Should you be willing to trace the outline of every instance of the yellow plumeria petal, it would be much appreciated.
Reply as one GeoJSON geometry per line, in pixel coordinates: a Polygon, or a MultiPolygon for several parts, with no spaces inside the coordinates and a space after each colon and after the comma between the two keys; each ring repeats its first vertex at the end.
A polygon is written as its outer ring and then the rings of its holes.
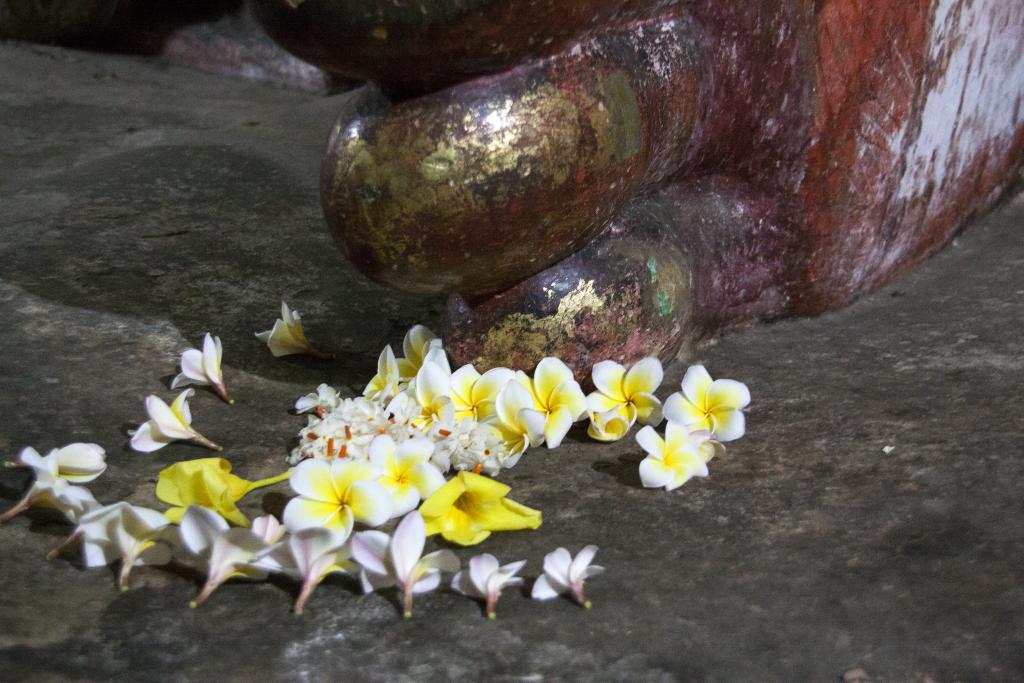
{"type": "Polygon", "coordinates": [[[623,386],[625,396],[630,398],[641,393],[653,394],[660,386],[664,376],[662,365],[658,358],[649,357],[641,360],[634,364],[625,375],[623,386]]]}
{"type": "Polygon", "coordinates": [[[683,378],[681,385],[684,396],[692,402],[698,409],[703,410],[706,408],[706,395],[712,383],[712,378],[703,365],[694,365],[689,367],[683,378]]]}
{"type": "Polygon", "coordinates": [[[595,364],[592,369],[592,380],[597,390],[608,398],[617,402],[625,402],[627,395],[624,391],[624,381],[626,374],[625,368],[620,364],[610,360],[606,360],[595,364]]]}
{"type": "Polygon", "coordinates": [[[660,400],[650,393],[641,392],[632,395],[629,406],[634,409],[636,418],[643,424],[648,424],[655,425],[660,423],[662,419],[662,406],[660,400]]]}
{"type": "Polygon", "coordinates": [[[493,531],[504,530],[535,529],[541,524],[541,513],[506,498],[510,490],[508,486],[474,473],[463,471],[439,489],[423,503],[420,509],[425,521],[428,535],[440,533],[446,540],[463,545],[472,545],[480,542],[493,531]]]}
{"type": "MultiPolygon", "coordinates": [[[[182,514],[189,505],[197,505],[215,511],[234,525],[249,527],[249,521],[237,508],[236,503],[249,489],[251,483],[232,474],[230,462],[222,458],[203,458],[174,464],[160,472],[155,492],[159,499],[180,509],[182,514]]],[[[181,519],[176,510],[168,516],[173,522],[181,519]]]]}
{"type": "Polygon", "coordinates": [[[551,395],[560,385],[574,381],[572,371],[559,358],[548,357],[541,360],[534,371],[533,386],[535,397],[546,408],[550,406],[549,402],[551,395]]]}

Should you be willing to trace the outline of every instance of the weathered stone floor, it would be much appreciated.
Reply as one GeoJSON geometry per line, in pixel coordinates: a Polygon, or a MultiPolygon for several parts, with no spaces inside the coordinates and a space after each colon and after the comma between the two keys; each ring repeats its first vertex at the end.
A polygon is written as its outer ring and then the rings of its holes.
{"type": "MultiPolygon", "coordinates": [[[[909,276],[840,313],[752,328],[699,351],[713,374],[745,380],[753,393],[748,435],[712,464],[712,476],[670,494],[639,488],[636,444],[598,445],[578,432],[558,452],[533,451],[505,477],[517,499],[545,512],[539,531],[498,534],[479,548],[507,560],[528,558],[526,576],[535,576],[546,551],[596,542],[608,572],[590,583],[591,612],[564,601],[541,605],[515,593],[503,597],[497,622],[487,622],[474,602],[448,592],[424,596],[414,620],[405,623],[387,597],[357,595],[345,580],[331,580],[317,591],[303,617],[292,616],[289,583],[226,584],[198,611],[185,608],[196,583],[184,573],[150,568],[137,571],[131,592],[120,594],[109,571],[83,571],[73,553],[49,564],[43,556],[69,529],[56,516],[35,510],[0,528],[0,680],[184,679],[201,680],[831,680],[857,665],[879,680],[1019,680],[1024,677],[1024,422],[1020,395],[1024,382],[1024,199],[1018,198],[971,227],[954,245],[909,276]]],[[[415,322],[436,323],[440,302],[391,292],[362,280],[342,261],[322,227],[316,184],[320,150],[334,115],[354,97],[324,98],[225,80],[133,59],[0,43],[0,384],[4,395],[0,455],[9,459],[25,444],[45,449],[82,439],[106,446],[111,469],[90,487],[99,499],[157,506],[152,490],[157,471],[176,460],[209,454],[186,445],[141,455],[127,451],[125,429],[144,420],[143,396],[167,396],[178,353],[210,330],[224,338],[227,383],[239,402],[229,407],[204,390],[191,402],[197,428],[224,444],[237,472],[251,479],[276,473],[302,419],[289,413],[293,400],[322,381],[357,388],[372,374],[377,352],[415,322]],[[302,312],[311,338],[340,355],[335,362],[273,358],[252,335],[272,324],[282,297],[302,312]]],[[[12,504],[28,482],[23,472],[0,471],[0,509],[12,504]]],[[[248,496],[245,511],[281,510],[287,488],[248,496]]]]}

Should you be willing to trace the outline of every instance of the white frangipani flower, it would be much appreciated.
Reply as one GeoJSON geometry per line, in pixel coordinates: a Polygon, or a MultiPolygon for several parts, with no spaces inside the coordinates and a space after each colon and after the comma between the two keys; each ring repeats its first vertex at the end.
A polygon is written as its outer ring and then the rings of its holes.
{"type": "Polygon", "coordinates": [[[481,375],[470,363],[456,370],[450,377],[450,396],[454,404],[456,420],[472,419],[481,422],[497,420],[495,404],[497,397],[506,384],[514,378],[515,373],[507,368],[492,368],[481,375]]]}
{"type": "Polygon", "coordinates": [[[454,421],[455,407],[450,397],[450,381],[451,375],[443,349],[435,349],[429,352],[408,391],[420,407],[420,416],[413,421],[414,426],[425,429],[436,423],[450,424],[454,421]]]}
{"type": "Polygon", "coordinates": [[[174,378],[171,384],[171,390],[190,384],[205,385],[212,386],[216,392],[222,399],[230,404],[235,402],[229,398],[224,382],[221,368],[222,358],[222,345],[219,337],[214,337],[206,333],[201,351],[194,348],[188,349],[181,354],[180,365],[181,372],[174,378]]]}
{"type": "Polygon", "coordinates": [[[321,352],[313,347],[305,336],[302,326],[300,314],[297,310],[291,310],[283,300],[281,306],[281,318],[276,320],[271,330],[256,333],[256,337],[265,343],[275,357],[298,354],[306,354],[321,358],[333,358],[333,355],[321,352]]]}
{"type": "Polygon", "coordinates": [[[377,373],[370,381],[364,389],[363,394],[366,398],[385,402],[397,395],[402,387],[402,382],[398,362],[390,345],[387,345],[379,356],[377,366],[377,373]]]}
{"type": "Polygon", "coordinates": [[[127,591],[131,569],[136,566],[165,564],[171,560],[171,550],[167,544],[169,520],[159,512],[148,508],[130,505],[124,501],[89,511],[79,519],[76,530],[67,541],[51,553],[52,558],[65,545],[78,539],[82,540],[82,555],[85,566],[91,568],[108,566],[116,561],[121,561],[117,583],[122,591],[127,591]]]}
{"type": "Polygon", "coordinates": [[[648,455],[640,464],[639,471],[642,485],[649,488],[663,488],[667,491],[674,490],[693,477],[708,477],[707,463],[714,456],[716,447],[721,448],[720,444],[710,439],[710,434],[705,431],[691,432],[688,427],[679,422],[669,421],[666,425],[665,438],[660,437],[652,426],[646,426],[637,433],[636,440],[648,455]]]}
{"type": "Polygon", "coordinates": [[[240,577],[258,580],[266,577],[266,571],[253,565],[257,555],[269,548],[268,542],[254,531],[239,527],[230,527],[220,515],[206,508],[193,505],[188,508],[182,518],[179,529],[180,540],[185,549],[194,557],[199,569],[208,577],[201,590],[189,604],[193,608],[204,602],[215,589],[230,578],[240,577]]]}
{"type": "Polygon", "coordinates": [[[516,575],[527,562],[523,560],[501,566],[493,555],[485,553],[469,559],[468,570],[459,571],[452,579],[452,588],[462,594],[484,600],[486,604],[486,612],[488,619],[496,619],[496,604],[503,588],[521,585],[524,580],[516,575]]]}
{"type": "Polygon", "coordinates": [[[391,518],[392,503],[390,494],[377,480],[381,472],[370,463],[354,461],[346,458],[332,461],[306,460],[293,468],[289,481],[292,488],[298,495],[289,501],[283,514],[285,526],[293,533],[301,529],[311,527],[324,527],[340,532],[351,533],[354,521],[358,521],[369,526],[378,526],[391,518]]]}
{"type": "Polygon", "coordinates": [[[591,415],[591,423],[588,432],[591,437],[603,441],[619,440],[637,420],[646,425],[657,425],[662,419],[661,403],[654,394],[662,382],[663,370],[661,363],[657,358],[649,357],[636,362],[628,371],[619,363],[609,360],[599,362],[592,367],[592,377],[596,390],[587,396],[587,408],[591,415]],[[626,430],[620,429],[626,423],[626,430]]]}
{"type": "Polygon", "coordinates": [[[13,467],[24,467],[37,468],[46,463],[45,467],[73,484],[81,484],[91,482],[100,476],[107,468],[104,449],[97,444],[76,442],[57,449],[53,449],[45,456],[41,456],[33,447],[26,447],[20,452],[16,462],[6,464],[13,467]]]}
{"type": "Polygon", "coordinates": [[[91,481],[104,471],[106,466],[102,455],[103,450],[94,444],[72,444],[61,449],[57,449],[44,457],[30,447],[23,448],[18,457],[18,465],[33,470],[34,482],[22,499],[0,516],[0,523],[5,523],[18,514],[33,506],[56,508],[72,522],[77,522],[82,515],[101,506],[85,486],[71,484],[71,481],[91,481]]]}
{"type": "Polygon", "coordinates": [[[434,443],[428,438],[423,437],[406,440],[396,446],[394,441],[389,435],[379,435],[371,442],[369,448],[369,461],[381,471],[378,481],[390,493],[392,502],[392,517],[401,516],[416,508],[422,500],[444,485],[445,479],[437,467],[430,462],[434,449],[434,443]]]}
{"type": "Polygon", "coordinates": [[[548,600],[568,592],[582,606],[589,609],[591,604],[584,594],[584,583],[587,578],[602,573],[604,568],[591,563],[598,549],[596,545],[588,545],[581,550],[574,559],[566,548],[560,547],[546,556],[544,562],[544,574],[535,581],[531,595],[533,599],[548,600]]]}
{"type": "Polygon", "coordinates": [[[342,401],[338,394],[337,390],[323,382],[317,388],[316,392],[308,394],[300,398],[296,401],[295,408],[296,412],[301,413],[315,412],[317,416],[322,417],[338,408],[342,401]]]}
{"type": "Polygon", "coordinates": [[[397,360],[401,379],[406,382],[410,381],[415,378],[425,359],[431,350],[442,349],[442,341],[430,330],[422,325],[415,325],[406,333],[403,343],[403,351],[405,357],[397,360]]]}
{"type": "Polygon", "coordinates": [[[720,442],[728,442],[742,437],[745,432],[745,417],[742,411],[751,401],[749,389],[743,383],[729,379],[713,380],[703,364],[689,367],[681,383],[682,392],[674,393],[665,400],[664,413],[666,419],[687,425],[691,430],[708,431],[720,442]]]}
{"type": "Polygon", "coordinates": [[[544,436],[547,447],[551,449],[558,447],[574,422],[586,414],[587,400],[571,371],[560,358],[548,357],[541,360],[536,367],[532,378],[520,371],[515,374],[515,380],[532,393],[534,408],[545,417],[544,436]]]}
{"type": "Polygon", "coordinates": [[[343,529],[337,532],[321,527],[312,527],[297,531],[262,555],[257,562],[258,566],[275,573],[281,573],[301,582],[302,586],[293,611],[300,615],[315,588],[331,573],[352,573],[355,569],[348,543],[349,534],[343,529]]]}
{"type": "Polygon", "coordinates": [[[222,451],[223,448],[202,435],[191,426],[192,419],[188,401],[194,393],[195,389],[185,389],[169,406],[161,399],[154,395],[148,396],[145,401],[147,413],[150,419],[131,435],[131,446],[135,451],[150,452],[160,449],[176,440],[186,440],[217,451],[222,451]]]}
{"type": "Polygon", "coordinates": [[[403,616],[411,619],[414,594],[432,591],[440,585],[442,571],[455,572],[459,570],[459,559],[449,550],[445,549],[422,556],[426,537],[424,520],[418,511],[412,511],[406,515],[398,525],[392,538],[381,532],[362,532],[355,535],[352,542],[352,556],[363,568],[361,578],[364,592],[369,592],[397,584],[403,595],[403,616]]]}
{"type": "Polygon", "coordinates": [[[425,433],[412,426],[412,419],[420,414],[419,407],[407,394],[401,393],[385,407],[378,401],[371,401],[362,397],[342,399],[332,410],[326,410],[321,418],[310,416],[307,426],[299,432],[299,443],[288,459],[290,464],[296,464],[307,459],[331,460],[338,458],[364,460],[368,459],[368,447],[373,438],[385,433],[399,443],[414,437],[422,437],[425,433]]]}
{"type": "Polygon", "coordinates": [[[516,381],[508,383],[500,393],[496,401],[496,412],[499,420],[494,424],[500,431],[504,442],[509,452],[514,455],[520,455],[530,446],[535,446],[543,441],[546,421],[545,415],[534,407],[535,403],[531,392],[516,381]]]}

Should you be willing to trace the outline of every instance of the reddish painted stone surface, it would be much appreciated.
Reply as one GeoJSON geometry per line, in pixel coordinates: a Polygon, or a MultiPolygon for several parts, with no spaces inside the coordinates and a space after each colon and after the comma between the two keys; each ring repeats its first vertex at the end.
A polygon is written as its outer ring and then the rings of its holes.
{"type": "MultiPolygon", "coordinates": [[[[784,314],[812,314],[844,305],[940,249],[971,214],[989,208],[1020,166],[1024,141],[1024,6],[1013,0],[925,0],[865,3],[852,0],[708,2],[650,5],[653,21],[635,22],[635,5],[601,34],[568,41],[554,56],[403,104],[363,120],[340,122],[324,171],[324,207],[340,243],[367,274],[402,288],[455,291],[446,326],[459,360],[527,366],[558,348],[580,369],[604,355],[630,360],[652,351],[669,358],[685,343],[731,325],[784,314]],[[339,140],[355,140],[382,166],[398,158],[411,169],[444,139],[439,131],[417,129],[419,144],[390,150],[364,131],[390,127],[408,131],[456,112],[471,119],[484,91],[517,105],[525,92],[507,87],[517,73],[544,73],[543,79],[571,92],[580,79],[558,82],[550,66],[570,63],[573,73],[605,70],[609,51],[619,59],[630,93],[647,93],[657,82],[679,77],[696,84],[687,98],[638,107],[645,148],[660,151],[596,173],[591,159],[574,159],[573,173],[533,188],[526,213],[496,208],[486,182],[465,204],[427,201],[416,209],[416,220],[392,220],[396,197],[367,191],[367,179],[336,160],[347,155],[339,140]],[[658,304],[640,285],[638,264],[609,257],[609,244],[629,243],[641,254],[644,243],[685,253],[690,303],[675,309],[679,329],[652,324],[658,304]],[[380,238],[444,230],[443,246],[473,245],[461,260],[416,244],[388,252],[380,238]],[[726,184],[735,214],[685,221],[685,205],[706,207],[700,191],[719,197],[726,184]],[[678,26],[689,27],[677,40],[684,48],[647,57],[678,26]],[[557,262],[599,234],[594,243],[557,262]],[[713,173],[715,182],[694,182],[713,173]],[[567,206],[574,220],[562,220],[567,206]]],[[[516,125],[532,127],[533,141],[557,134],[565,120],[530,116],[525,107],[516,125]]],[[[533,181],[515,174],[505,178],[504,192],[514,194],[533,181]]],[[[567,117],[583,118],[577,107],[567,117]]]]}

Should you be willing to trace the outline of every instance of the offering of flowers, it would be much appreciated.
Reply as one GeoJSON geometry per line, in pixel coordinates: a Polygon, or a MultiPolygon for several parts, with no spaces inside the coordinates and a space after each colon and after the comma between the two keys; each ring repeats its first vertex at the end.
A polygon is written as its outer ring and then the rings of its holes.
{"type": "MultiPolygon", "coordinates": [[[[642,486],[673,491],[693,477],[708,477],[708,463],[745,432],[744,408],[751,402],[748,387],[734,380],[712,378],[701,364],[688,368],[679,391],[661,402],[656,395],[664,376],[657,358],[645,358],[628,368],[610,359],[592,367],[593,392],[586,396],[569,368],[559,358],[543,358],[531,374],[504,368],[478,369],[468,364],[453,371],[441,340],[421,324],[406,333],[400,357],[387,345],[378,357],[377,369],[360,396],[344,396],[326,383],[296,401],[295,410],[307,420],[286,460],[290,468],[264,480],[250,481],[232,473],[232,462],[219,456],[177,462],[159,473],[154,496],[171,507],[163,512],[119,502],[103,506],[84,485],[101,476],[108,466],[103,447],[75,442],[42,456],[29,446],[9,466],[26,467],[36,475],[24,497],[0,517],[3,523],[32,506],[56,507],[74,527],[68,539],[49,554],[52,558],[68,546],[80,544],[85,567],[119,566],[119,588],[127,591],[133,567],[179,560],[193,565],[207,579],[190,606],[202,604],[224,582],[237,579],[257,581],[278,573],[301,585],[294,612],[301,613],[316,587],[331,573],[345,573],[359,580],[365,593],[396,586],[405,618],[413,615],[414,596],[443,586],[484,603],[486,617],[493,619],[502,589],[523,583],[524,559],[503,564],[488,552],[472,558],[465,570],[449,547],[424,553],[428,536],[459,546],[483,544],[493,533],[538,529],[543,514],[513,498],[511,487],[494,479],[536,447],[558,448],[576,421],[588,421],[587,434],[601,442],[620,441],[639,422],[636,442],[646,454],[638,469],[642,486]],[[251,522],[236,505],[250,491],[286,481],[293,492],[280,520],[268,514],[251,522]],[[400,519],[390,534],[377,529],[400,519]]],[[[189,400],[196,392],[188,388],[169,405],[155,394],[145,399],[148,421],[132,434],[131,447],[145,454],[181,439],[221,451],[221,447],[194,429],[189,400]]],[[[563,547],[548,553],[530,594],[539,601],[564,596],[589,609],[583,581],[604,571],[591,563],[598,547],[588,544],[574,557],[563,547]]],[[[187,384],[205,385],[230,403],[221,368],[222,340],[207,333],[202,349],[186,349],[171,388],[187,384]]],[[[307,341],[298,314],[282,302],[282,315],[271,331],[257,334],[275,356],[302,353],[328,358],[307,341]]]]}

